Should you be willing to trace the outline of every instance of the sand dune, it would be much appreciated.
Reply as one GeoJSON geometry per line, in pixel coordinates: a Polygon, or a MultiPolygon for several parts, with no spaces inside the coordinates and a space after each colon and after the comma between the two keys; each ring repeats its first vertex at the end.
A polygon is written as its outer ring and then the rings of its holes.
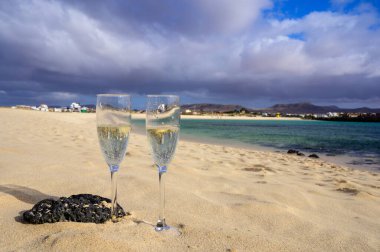
{"type": "Polygon", "coordinates": [[[0,251],[7,251],[170,251],[380,251],[380,173],[357,170],[319,160],[285,154],[250,150],[181,141],[175,157],[169,168],[166,182],[167,202],[166,215],[168,223],[179,228],[182,233],[179,237],[154,232],[151,223],[156,222],[158,206],[158,182],[156,170],[152,165],[145,136],[132,134],[127,156],[119,171],[119,203],[133,215],[119,222],[102,224],[62,223],[35,225],[23,223],[20,214],[42,199],[82,193],[90,193],[110,197],[110,176],[98,146],[94,114],[49,113],[4,109],[0,109],[0,251]]]}

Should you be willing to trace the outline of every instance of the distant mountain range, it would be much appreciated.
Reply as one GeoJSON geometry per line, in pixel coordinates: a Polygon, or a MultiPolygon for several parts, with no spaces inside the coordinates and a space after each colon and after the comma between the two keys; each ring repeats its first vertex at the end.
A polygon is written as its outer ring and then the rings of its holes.
{"type": "Polygon", "coordinates": [[[188,110],[200,112],[200,111],[207,112],[223,112],[236,111],[244,110],[252,112],[284,113],[295,114],[323,114],[329,112],[335,112],[358,113],[380,113],[380,108],[369,108],[365,107],[349,109],[345,108],[340,108],[336,106],[320,106],[309,103],[294,103],[290,104],[277,104],[273,106],[268,108],[258,109],[254,109],[246,108],[240,105],[236,105],[230,104],[231,105],[215,104],[190,104],[182,105],[181,108],[182,111],[188,110]]]}

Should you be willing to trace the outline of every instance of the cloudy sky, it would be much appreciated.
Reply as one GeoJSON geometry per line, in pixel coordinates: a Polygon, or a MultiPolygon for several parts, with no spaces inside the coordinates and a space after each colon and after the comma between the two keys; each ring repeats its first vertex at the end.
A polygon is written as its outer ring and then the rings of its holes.
{"type": "Polygon", "coordinates": [[[309,1],[297,0],[142,0],[137,1],[119,0],[58,1],[48,0],[1,0],[0,5],[0,105],[47,103],[53,105],[66,105],[74,101],[93,104],[97,93],[121,92],[134,94],[135,107],[143,107],[145,93],[173,93],[181,95],[182,103],[208,102],[213,103],[237,103],[256,108],[270,106],[277,103],[303,102],[307,101],[322,105],[333,104],[345,107],[367,106],[380,108],[380,1],[328,0],[309,1]]]}

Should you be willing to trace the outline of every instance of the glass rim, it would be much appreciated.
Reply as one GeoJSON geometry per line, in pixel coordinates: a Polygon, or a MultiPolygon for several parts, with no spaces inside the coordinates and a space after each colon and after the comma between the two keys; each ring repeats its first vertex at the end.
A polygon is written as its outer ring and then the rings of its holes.
{"type": "Polygon", "coordinates": [[[145,95],[148,97],[178,97],[179,99],[179,96],[177,95],[172,95],[158,94],[157,95],[153,94],[145,95]]]}
{"type": "Polygon", "coordinates": [[[132,96],[130,94],[116,93],[112,94],[112,93],[107,94],[103,93],[104,94],[97,94],[97,98],[99,96],[106,96],[104,97],[111,96],[116,96],[114,97],[118,96],[120,97],[123,96],[132,96]]]}

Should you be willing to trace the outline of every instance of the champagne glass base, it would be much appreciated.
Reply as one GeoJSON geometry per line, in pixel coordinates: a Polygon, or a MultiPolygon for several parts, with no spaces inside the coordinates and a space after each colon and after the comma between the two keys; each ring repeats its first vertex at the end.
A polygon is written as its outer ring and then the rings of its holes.
{"type": "Polygon", "coordinates": [[[161,233],[163,235],[176,236],[180,236],[181,234],[181,232],[175,227],[169,226],[167,225],[163,227],[161,226],[155,226],[155,231],[161,233]]]}
{"type": "Polygon", "coordinates": [[[171,229],[172,227],[166,225],[164,226],[155,226],[155,231],[159,232],[171,229]]]}
{"type": "Polygon", "coordinates": [[[159,219],[155,227],[155,230],[158,232],[166,230],[169,230],[170,228],[170,226],[166,225],[165,219],[159,219]]]}
{"type": "Polygon", "coordinates": [[[165,220],[159,220],[156,225],[155,227],[155,231],[157,232],[161,232],[167,234],[169,234],[177,236],[181,235],[181,232],[177,228],[170,226],[166,225],[165,220]]]}

